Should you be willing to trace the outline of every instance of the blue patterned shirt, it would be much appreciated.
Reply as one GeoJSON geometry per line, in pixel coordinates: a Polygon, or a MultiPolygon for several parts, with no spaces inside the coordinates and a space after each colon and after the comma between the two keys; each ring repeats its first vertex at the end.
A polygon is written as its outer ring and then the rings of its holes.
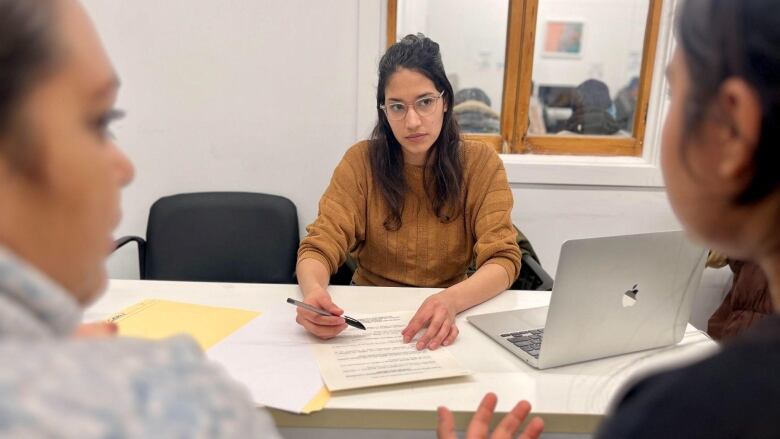
{"type": "Polygon", "coordinates": [[[76,301],[61,288],[40,272],[0,246],[0,437],[27,438],[253,438],[279,438],[273,423],[266,412],[253,406],[246,391],[217,367],[207,361],[194,340],[181,336],[158,342],[126,338],[73,338],[69,336],[81,321],[82,311],[76,301]]]}

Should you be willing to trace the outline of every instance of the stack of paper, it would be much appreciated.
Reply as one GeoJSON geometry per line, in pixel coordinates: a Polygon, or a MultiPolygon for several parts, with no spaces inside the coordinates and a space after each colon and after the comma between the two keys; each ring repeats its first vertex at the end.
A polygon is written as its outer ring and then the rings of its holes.
{"type": "Polygon", "coordinates": [[[297,413],[309,413],[323,408],[329,397],[309,346],[311,340],[295,322],[295,312],[293,307],[281,305],[260,317],[260,312],[158,300],[145,300],[112,316],[109,320],[118,324],[120,335],[155,339],[159,339],[179,334],[189,334],[195,338],[210,359],[222,365],[233,378],[247,386],[257,404],[297,413]]]}
{"type": "Polygon", "coordinates": [[[203,348],[210,359],[222,365],[233,378],[246,385],[256,403],[296,413],[308,413],[322,409],[330,396],[328,389],[332,391],[468,375],[446,348],[417,351],[414,343],[403,343],[401,333],[414,313],[410,311],[359,316],[367,331],[349,328],[332,340],[324,341],[316,339],[295,323],[295,308],[282,303],[268,310],[261,317],[259,312],[157,300],[146,300],[115,315],[110,319],[118,324],[120,335],[158,339],[183,333],[192,335],[203,348]]]}
{"type": "Polygon", "coordinates": [[[269,406],[296,413],[308,413],[322,409],[329,398],[329,393],[323,384],[317,364],[310,348],[312,338],[295,321],[295,308],[284,303],[266,311],[262,317],[254,320],[226,338],[207,352],[208,357],[223,365],[232,376],[246,385],[255,400],[269,406]]]}
{"type": "Polygon", "coordinates": [[[334,339],[313,344],[313,349],[324,380],[329,390],[333,391],[416,381],[462,376],[471,373],[466,369],[460,366],[452,354],[445,348],[417,351],[415,342],[404,344],[401,333],[415,313],[406,311],[399,312],[363,315],[357,319],[367,327],[366,331],[349,329],[334,339]]]}

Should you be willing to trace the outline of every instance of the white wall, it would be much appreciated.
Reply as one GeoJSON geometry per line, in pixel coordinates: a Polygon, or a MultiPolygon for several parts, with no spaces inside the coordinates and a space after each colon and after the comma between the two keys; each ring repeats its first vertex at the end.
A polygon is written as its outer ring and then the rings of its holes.
{"type": "Polygon", "coordinates": [[[564,241],[571,239],[680,229],[680,227],[669,206],[665,193],[661,189],[594,186],[520,185],[512,184],[515,203],[513,214],[514,221],[527,236],[538,253],[544,268],[554,277],[557,268],[560,246],[564,241]]]}
{"type": "MultiPolygon", "coordinates": [[[[116,235],[144,234],[149,205],[160,196],[180,192],[210,190],[248,190],[287,195],[298,207],[301,227],[315,219],[318,200],[340,156],[355,140],[366,135],[375,118],[375,66],[384,48],[382,3],[347,0],[316,2],[297,0],[275,1],[237,0],[222,3],[205,0],[127,1],[85,0],[123,82],[118,105],[129,113],[127,119],[116,126],[116,136],[137,166],[137,179],[125,192],[123,204],[125,216],[116,235]]],[[[559,245],[568,238],[670,229],[678,227],[661,189],[598,186],[513,184],[515,199],[514,220],[532,240],[550,274],[556,271],[559,245]]],[[[108,265],[112,277],[129,278],[138,276],[133,247],[117,252],[108,265]]]]}
{"type": "Polygon", "coordinates": [[[403,0],[398,2],[397,35],[399,39],[407,34],[421,32],[439,43],[447,74],[456,92],[462,88],[480,87],[491,98],[491,108],[500,113],[503,93],[503,86],[508,8],[508,1],[442,0],[403,0]]]}
{"type": "MultiPolygon", "coordinates": [[[[288,197],[297,205],[302,227],[314,218],[318,199],[342,153],[356,140],[358,0],[315,2],[298,0],[272,1],[236,0],[228,3],[205,0],[126,1],[85,0],[85,4],[94,19],[123,82],[118,105],[128,113],[126,120],[116,125],[115,134],[137,167],[137,180],[124,192],[124,219],[116,235],[133,234],[144,235],[148,209],[158,197],[179,192],[215,190],[243,190],[273,193],[288,197]]],[[[138,276],[132,249],[122,250],[109,262],[110,275],[117,277],[138,276]]]]}

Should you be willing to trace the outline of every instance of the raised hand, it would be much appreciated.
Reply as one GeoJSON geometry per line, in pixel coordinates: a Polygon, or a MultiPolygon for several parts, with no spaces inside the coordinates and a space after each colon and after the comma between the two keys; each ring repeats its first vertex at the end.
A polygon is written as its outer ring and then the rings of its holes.
{"type": "MultiPolygon", "coordinates": [[[[509,439],[514,437],[523,422],[530,412],[532,406],[525,400],[519,402],[500,422],[491,435],[489,427],[497,402],[496,394],[488,393],[483,399],[468,426],[465,439],[509,439]]],[[[450,410],[445,407],[439,407],[438,414],[437,437],[441,439],[456,439],[453,416],[450,410]]],[[[517,439],[538,439],[543,431],[544,424],[541,418],[534,417],[517,439]]]]}

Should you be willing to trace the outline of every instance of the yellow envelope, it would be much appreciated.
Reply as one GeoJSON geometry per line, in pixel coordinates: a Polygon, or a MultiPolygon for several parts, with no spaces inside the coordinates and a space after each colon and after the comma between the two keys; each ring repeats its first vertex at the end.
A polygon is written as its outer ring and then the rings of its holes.
{"type": "Polygon", "coordinates": [[[310,413],[322,410],[327,402],[330,398],[330,393],[327,388],[324,386],[305,406],[302,411],[303,414],[310,414],[310,413]]]}
{"type": "Polygon", "coordinates": [[[179,334],[188,334],[194,337],[203,350],[207,350],[224,338],[259,315],[259,312],[239,309],[216,307],[185,303],[154,299],[149,299],[125,309],[110,317],[109,321],[117,324],[119,329],[119,335],[152,339],[160,339],[179,334]]]}

